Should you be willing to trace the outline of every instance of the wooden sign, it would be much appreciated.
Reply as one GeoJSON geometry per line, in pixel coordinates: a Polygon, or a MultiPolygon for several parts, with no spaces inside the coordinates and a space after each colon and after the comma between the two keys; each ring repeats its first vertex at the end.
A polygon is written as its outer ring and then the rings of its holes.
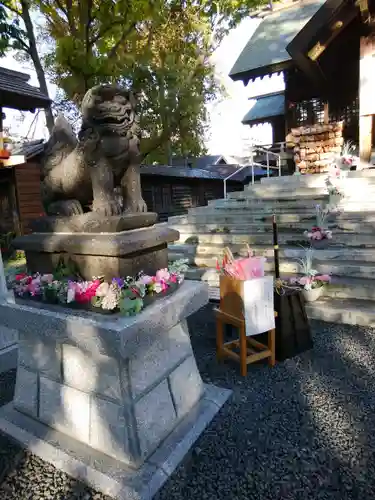
{"type": "Polygon", "coordinates": [[[249,280],[244,282],[244,316],[247,336],[251,336],[266,332],[275,328],[274,301],[274,280],[272,276],[267,276],[265,277],[249,280]]]}

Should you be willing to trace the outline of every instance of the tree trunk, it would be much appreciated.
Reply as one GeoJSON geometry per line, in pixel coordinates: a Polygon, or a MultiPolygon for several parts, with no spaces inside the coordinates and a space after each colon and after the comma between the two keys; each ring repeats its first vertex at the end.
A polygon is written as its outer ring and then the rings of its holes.
{"type": "MultiPolygon", "coordinates": [[[[21,0],[22,16],[25,26],[29,43],[30,50],[29,54],[33,62],[37,76],[39,84],[40,89],[43,94],[49,97],[46,79],[44,70],[38,53],[34,31],[29,9],[29,4],[28,0],[21,0]]],[[[45,109],[46,122],[49,133],[51,134],[54,126],[54,119],[51,107],[45,109]]]]}

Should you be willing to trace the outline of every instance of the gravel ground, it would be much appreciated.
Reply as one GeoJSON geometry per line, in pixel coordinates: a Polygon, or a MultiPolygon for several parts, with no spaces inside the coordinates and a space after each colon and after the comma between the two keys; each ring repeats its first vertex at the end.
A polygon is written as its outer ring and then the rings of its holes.
{"type": "MultiPolygon", "coordinates": [[[[230,363],[218,364],[215,359],[215,327],[210,305],[191,319],[192,338],[197,360],[204,380],[233,390],[233,395],[159,494],[154,500],[227,500],[374,500],[375,493],[375,331],[370,329],[313,322],[315,349],[296,358],[279,364],[273,370],[263,365],[250,366],[248,376],[240,378],[238,365],[230,363]]],[[[0,500],[87,499],[110,500],[91,491],[0,437],[0,470],[17,458],[19,464],[3,479],[0,489],[0,500]]],[[[7,374],[7,381],[0,380],[0,395],[6,387],[3,403],[11,397],[14,374],[7,374]]]]}

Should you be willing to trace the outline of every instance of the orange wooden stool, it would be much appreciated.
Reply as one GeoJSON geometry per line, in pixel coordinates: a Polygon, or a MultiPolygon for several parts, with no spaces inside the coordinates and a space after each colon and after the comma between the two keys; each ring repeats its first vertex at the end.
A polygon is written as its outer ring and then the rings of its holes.
{"type": "MultiPolygon", "coordinates": [[[[216,337],[217,355],[218,359],[229,357],[240,363],[240,372],[242,376],[247,376],[247,365],[268,358],[268,362],[270,366],[275,366],[275,329],[268,331],[268,345],[263,344],[251,337],[246,337],[246,326],[243,312],[244,308],[243,301],[243,282],[235,280],[226,276],[220,276],[220,308],[215,308],[214,311],[216,318],[216,337]],[[239,339],[229,342],[224,342],[224,324],[229,324],[239,329],[239,339]],[[239,354],[234,351],[239,349],[239,354]]],[[[278,313],[275,312],[275,318],[278,313]]]]}

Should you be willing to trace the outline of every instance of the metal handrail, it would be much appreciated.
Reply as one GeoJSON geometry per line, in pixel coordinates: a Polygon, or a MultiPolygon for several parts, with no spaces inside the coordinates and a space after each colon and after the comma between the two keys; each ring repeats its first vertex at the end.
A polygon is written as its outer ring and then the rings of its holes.
{"type": "MultiPolygon", "coordinates": [[[[261,164],[256,162],[251,161],[251,165],[244,165],[240,168],[228,176],[223,180],[224,186],[224,199],[228,198],[227,197],[227,181],[243,170],[250,167],[251,168],[252,184],[256,183],[255,182],[254,170],[254,166],[258,166],[259,167],[264,168],[264,165],[261,164]]],[[[281,175],[281,171],[279,168],[279,176],[281,175]]],[[[269,168],[277,168],[275,167],[269,166],[271,167],[269,168]]]]}
{"type": "Polygon", "coordinates": [[[255,150],[260,151],[266,154],[267,178],[268,177],[270,176],[270,168],[272,168],[272,166],[270,166],[269,160],[269,156],[270,154],[276,157],[277,161],[277,167],[279,171],[279,176],[281,176],[281,155],[272,151],[269,150],[261,146],[258,146],[254,145],[253,148],[255,150]]]}
{"type": "Polygon", "coordinates": [[[259,150],[266,153],[271,154],[277,157],[278,159],[280,156],[280,154],[276,153],[260,146],[254,146],[254,149],[259,150]]]}

